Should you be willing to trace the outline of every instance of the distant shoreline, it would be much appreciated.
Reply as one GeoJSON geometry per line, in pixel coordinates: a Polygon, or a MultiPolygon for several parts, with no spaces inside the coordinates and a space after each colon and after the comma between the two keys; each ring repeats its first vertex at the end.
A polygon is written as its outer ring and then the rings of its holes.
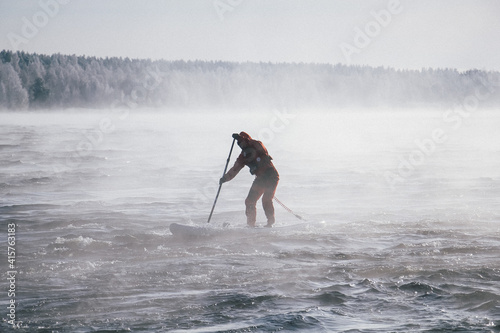
{"type": "Polygon", "coordinates": [[[500,106],[500,71],[469,70],[461,72],[455,69],[398,70],[390,68],[336,64],[272,63],[209,61],[174,61],[120,58],[102,58],[60,54],[44,55],[4,50],[0,52],[0,110],[61,110],[71,108],[164,108],[184,110],[211,109],[229,109],[242,110],[266,108],[316,108],[320,109],[359,108],[413,108],[428,107],[451,108],[461,104],[469,95],[481,99],[481,107],[492,108],[500,106]]]}

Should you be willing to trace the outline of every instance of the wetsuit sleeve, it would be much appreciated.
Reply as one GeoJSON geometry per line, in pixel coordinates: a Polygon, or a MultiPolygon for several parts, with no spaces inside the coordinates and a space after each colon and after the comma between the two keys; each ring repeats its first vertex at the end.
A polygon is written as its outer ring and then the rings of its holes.
{"type": "Polygon", "coordinates": [[[245,165],[243,153],[241,153],[238,157],[233,166],[224,176],[225,181],[229,181],[233,179],[245,165]]]}

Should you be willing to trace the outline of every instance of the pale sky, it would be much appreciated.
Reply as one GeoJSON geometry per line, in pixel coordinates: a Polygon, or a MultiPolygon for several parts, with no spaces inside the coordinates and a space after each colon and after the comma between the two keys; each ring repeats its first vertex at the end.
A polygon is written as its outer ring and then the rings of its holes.
{"type": "Polygon", "coordinates": [[[414,69],[429,68],[455,68],[462,70],[474,68],[500,71],[500,1],[496,0],[287,0],[26,0],[20,1],[0,0],[0,49],[19,50],[44,54],[60,53],[104,57],[114,56],[174,60],[217,60],[238,61],[338,63],[414,69]]]}

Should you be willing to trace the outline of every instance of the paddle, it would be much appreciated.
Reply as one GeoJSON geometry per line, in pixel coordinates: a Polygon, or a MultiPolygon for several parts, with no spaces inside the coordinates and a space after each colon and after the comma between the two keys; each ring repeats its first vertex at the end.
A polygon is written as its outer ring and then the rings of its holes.
{"type": "MultiPolygon", "coordinates": [[[[220,183],[219,186],[215,199],[215,200],[212,207],[207,223],[210,223],[211,218],[217,201],[222,185],[222,183],[220,183]]],[[[234,136],[230,150],[222,176],[224,176],[226,173],[227,169],[230,159],[236,138],[234,136]]]]}

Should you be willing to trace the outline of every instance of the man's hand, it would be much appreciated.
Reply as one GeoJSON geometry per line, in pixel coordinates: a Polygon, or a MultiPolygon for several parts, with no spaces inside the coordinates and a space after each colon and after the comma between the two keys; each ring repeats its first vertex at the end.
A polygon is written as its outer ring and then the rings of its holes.
{"type": "Polygon", "coordinates": [[[225,176],[221,177],[219,181],[219,185],[221,185],[227,181],[225,178],[225,176]]]}

